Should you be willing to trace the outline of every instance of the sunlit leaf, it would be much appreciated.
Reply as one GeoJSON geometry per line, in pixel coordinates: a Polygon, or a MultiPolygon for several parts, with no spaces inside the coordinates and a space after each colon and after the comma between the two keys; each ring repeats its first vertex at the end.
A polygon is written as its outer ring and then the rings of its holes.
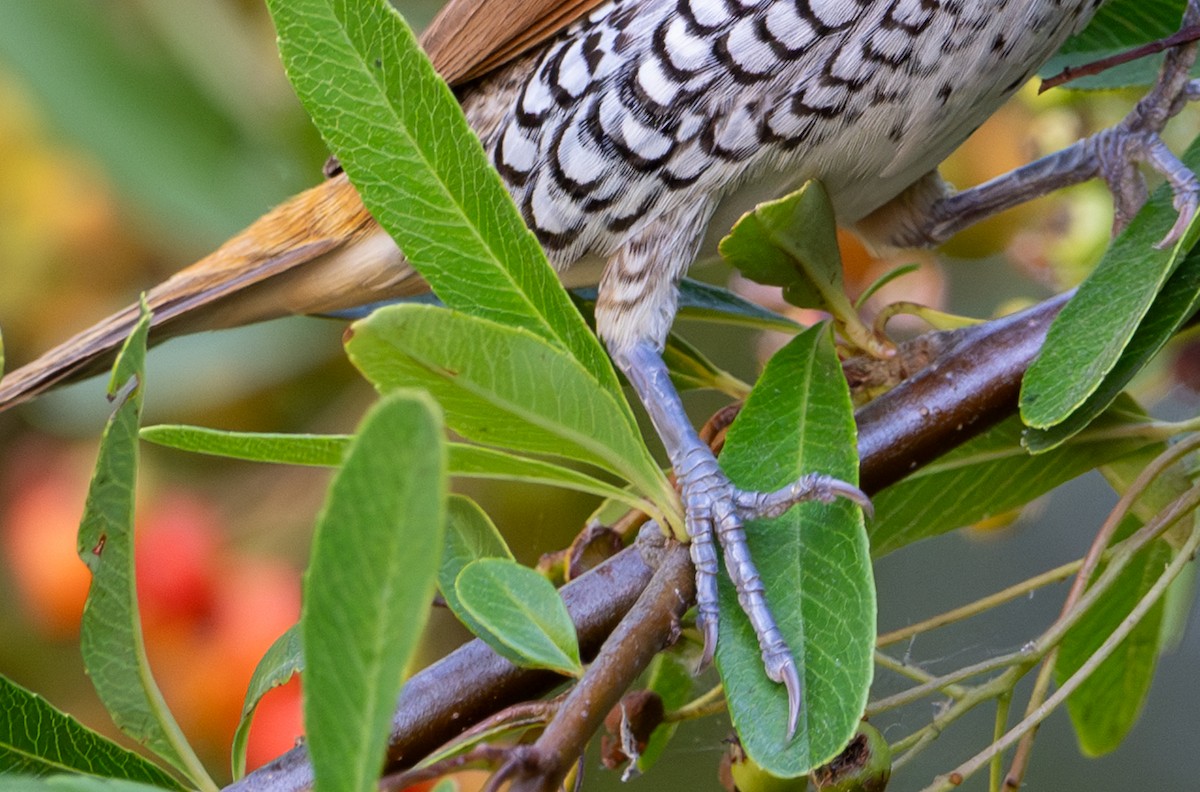
{"type": "Polygon", "coordinates": [[[525,330],[573,354],[596,385],[624,404],[611,363],[558,282],[533,234],[529,232],[463,115],[457,100],[434,70],[407,24],[385,0],[350,2],[343,0],[268,0],[278,33],[285,69],[299,97],[361,195],[372,215],[393,237],[439,298],[449,307],[525,330]]]}
{"type": "Polygon", "coordinates": [[[471,625],[481,630],[479,636],[498,653],[520,666],[554,670],[569,676],[580,676],[583,670],[574,626],[559,593],[547,579],[535,571],[508,559],[484,558],[464,566],[455,582],[458,600],[470,617],[471,625]]]}
{"type": "Polygon", "coordinates": [[[0,774],[48,775],[58,773],[71,773],[142,782],[166,789],[183,790],[182,785],[156,765],[84,726],[72,717],[51,706],[45,699],[0,676],[0,774]]]}
{"type": "MultiPolygon", "coordinates": [[[[863,711],[872,677],[875,630],[875,594],[866,536],[859,508],[840,500],[832,504],[804,503],[777,519],[748,523],[746,532],[752,556],[758,566],[772,611],[797,663],[804,690],[804,702],[795,738],[787,740],[787,703],[784,688],[766,678],[757,641],[726,576],[720,578],[721,612],[717,658],[733,723],[749,756],[772,774],[792,778],[832,759],[853,735],[863,711]]],[[[849,393],[826,326],[805,331],[773,357],[728,434],[721,464],[737,486],[768,491],[785,485],[804,473],[821,472],[852,483],[857,480],[856,438],[849,393]]]]}
{"type": "MultiPolygon", "coordinates": [[[[1044,430],[1063,423],[1085,404],[1094,417],[1119,393],[1119,388],[1101,388],[1114,372],[1124,384],[1148,358],[1143,348],[1135,365],[1118,366],[1145,318],[1154,323],[1160,318],[1148,314],[1160,292],[1200,234],[1200,220],[1194,219],[1183,239],[1170,249],[1160,250],[1155,247],[1177,219],[1170,190],[1164,184],[1115,241],[1096,268],[1051,325],[1042,351],[1023,378],[1020,402],[1022,419],[1032,428],[1044,430]],[[1108,401],[1087,402],[1097,392],[1105,393],[1108,401]]],[[[1182,322],[1180,315],[1195,304],[1197,276],[1185,268],[1180,275],[1187,285],[1177,297],[1163,297],[1178,306],[1168,321],[1182,322]]],[[[1192,168],[1200,168],[1200,143],[1193,145],[1182,159],[1192,168]]],[[[1157,332],[1146,346],[1161,345],[1164,333],[1157,332]]],[[[1066,437],[1060,433],[1052,439],[1060,443],[1066,437]]],[[[1037,448],[1053,447],[1044,441],[1037,448]]]]}
{"type": "Polygon", "coordinates": [[[511,551],[490,518],[474,501],[462,496],[452,496],[447,504],[445,541],[438,573],[438,587],[448,606],[458,617],[470,626],[470,615],[459,600],[455,583],[462,570],[472,562],[485,558],[514,559],[511,551]]]}
{"type": "Polygon", "coordinates": [[[91,681],[113,720],[123,732],[146,745],[204,789],[216,789],[173,718],[150,671],[140,621],[134,574],[134,523],[135,491],[138,462],[138,427],[142,405],[146,346],[150,316],[143,308],[143,314],[118,356],[108,389],[116,407],[104,431],[78,535],[77,552],[91,573],[92,580],[81,623],[81,653],[91,681]]]}
{"type": "Polygon", "coordinates": [[[354,325],[346,348],[354,364],[384,393],[394,388],[418,385],[427,388],[443,406],[449,427],[470,440],[520,451],[570,458],[601,467],[625,478],[666,509],[674,501],[674,493],[625,410],[624,401],[598,386],[582,366],[562,349],[527,331],[438,307],[399,304],[382,309],[354,325]]]}
{"type": "Polygon", "coordinates": [[[424,393],[400,392],[387,396],[368,413],[332,485],[314,535],[311,564],[306,575],[301,630],[306,668],[303,688],[306,729],[317,789],[362,792],[375,789],[383,761],[389,723],[404,672],[428,617],[442,544],[446,482],[442,427],[437,407],[424,393]]]}
{"type": "Polygon", "coordinates": [[[232,772],[235,779],[242,777],[245,772],[247,742],[254,713],[261,700],[271,689],[283,685],[303,669],[304,661],[298,625],[294,625],[273,642],[257,665],[249,683],[238,725],[234,735],[231,751],[232,772]]]}

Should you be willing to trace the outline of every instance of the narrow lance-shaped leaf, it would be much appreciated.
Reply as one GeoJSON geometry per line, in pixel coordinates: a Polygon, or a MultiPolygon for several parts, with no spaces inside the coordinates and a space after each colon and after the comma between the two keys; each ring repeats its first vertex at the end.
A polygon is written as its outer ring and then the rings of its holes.
{"type": "Polygon", "coordinates": [[[873,555],[878,558],[916,541],[964,527],[1023,506],[1056,487],[1106,463],[1138,450],[1151,442],[1143,438],[1124,436],[1108,437],[1105,433],[1142,422],[1146,416],[1132,401],[1124,397],[1092,425],[1091,431],[1043,455],[1030,455],[1022,445],[1022,424],[1014,417],[948,453],[903,480],[881,491],[873,499],[877,517],[867,526],[873,555]]]}
{"type": "Polygon", "coordinates": [[[162,788],[145,783],[116,778],[100,778],[95,776],[62,774],[40,777],[14,774],[0,777],[0,783],[4,792],[162,792],[162,788]]]}
{"type": "Polygon", "coordinates": [[[138,426],[142,403],[146,343],[150,316],[146,310],[117,357],[109,389],[116,408],[105,428],[78,535],[77,551],[93,576],[82,618],[81,647],[85,667],[97,692],[117,726],[186,774],[191,781],[207,791],[216,788],[175,722],[150,671],[141,630],[134,575],[133,531],[138,450],[138,426]]]}
{"type": "Polygon", "coordinates": [[[1115,363],[1096,388],[1072,414],[1060,423],[1045,429],[1028,428],[1023,440],[1025,447],[1034,453],[1041,453],[1056,447],[1089,425],[1158,353],[1200,306],[1200,251],[1193,249],[1166,282],[1115,363]]]}
{"type": "MultiPolygon", "coordinates": [[[[140,436],[143,440],[179,450],[257,462],[328,467],[338,467],[352,440],[350,435],[318,435],[240,432],[181,425],[160,425],[142,428],[140,436]]],[[[645,510],[651,508],[644,498],[577,470],[547,461],[519,456],[502,450],[467,444],[447,442],[447,468],[450,476],[526,482],[554,486],[618,500],[627,506],[645,510]]]]}
{"type": "MultiPolygon", "coordinates": [[[[447,306],[522,328],[568,349],[603,389],[619,395],[618,382],[606,355],[565,294],[533,235],[527,229],[449,89],[436,74],[407,24],[385,0],[268,0],[286,70],[299,97],[362,196],[365,204],[447,306]]],[[[625,405],[626,419],[632,424],[632,414],[625,405]]]]}
{"type": "MultiPolygon", "coordinates": [[[[1094,756],[1112,751],[1122,743],[1135,724],[1148,695],[1158,657],[1162,649],[1169,607],[1164,599],[1152,608],[1120,645],[1068,699],[1068,711],[1083,753],[1094,756]]],[[[1148,545],[1130,559],[1129,565],[1083,618],[1063,638],[1054,673],[1059,683],[1070,677],[1123,621],[1154,584],[1173,557],[1172,540],[1182,539],[1168,531],[1163,538],[1148,545]]],[[[1118,529],[1113,541],[1124,539],[1168,507],[1170,503],[1193,486],[1187,473],[1177,466],[1163,472],[1136,500],[1129,516],[1118,529]]],[[[1157,442],[1106,465],[1102,470],[1107,481],[1122,495],[1154,459],[1167,450],[1167,443],[1157,442]]],[[[1176,527],[1185,536],[1193,529],[1188,519],[1176,527]]]]}
{"type": "Polygon", "coordinates": [[[0,774],[21,774],[42,776],[59,773],[73,773],[148,783],[164,789],[183,790],[182,786],[166,772],[148,760],[84,726],[72,717],[56,709],[43,698],[0,676],[0,774]]]}
{"type": "Polygon", "coordinates": [[[428,388],[445,410],[448,426],[470,440],[517,450],[577,459],[623,476],[666,513],[673,508],[675,494],[634,427],[625,422],[623,400],[596,386],[581,364],[558,347],[525,330],[433,306],[399,305],[386,308],[353,325],[347,351],[355,365],[382,391],[414,384],[428,388]]]}
{"type": "Polygon", "coordinates": [[[384,758],[388,726],[404,670],[427,620],[441,549],[446,482],[442,429],[437,407],[424,393],[399,392],[386,397],[368,413],[338,475],[334,479],[314,535],[311,563],[305,577],[305,596],[301,630],[306,667],[304,689],[305,721],[317,790],[374,791],[384,758]]]}
{"type": "MultiPolygon", "coordinates": [[[[787,703],[784,688],[766,678],[755,637],[727,578],[720,579],[721,611],[717,659],[734,725],[749,755],[769,773],[794,778],[833,758],[853,735],[863,711],[872,677],[876,606],[867,542],[860,511],[843,500],[830,504],[804,503],[778,518],[746,525],[750,550],[765,583],[767,600],[797,663],[805,694],[796,737],[787,740],[787,703]]],[[[802,333],[773,357],[728,434],[720,462],[736,486],[767,491],[784,486],[804,473],[819,472],[853,483],[857,479],[856,436],[850,398],[826,325],[802,333]]]]}
{"type": "Polygon", "coordinates": [[[243,776],[245,772],[247,742],[255,710],[262,699],[270,690],[284,684],[303,670],[303,654],[298,624],[294,625],[273,642],[257,665],[249,683],[238,725],[235,731],[231,751],[232,774],[235,779],[243,776]]]}
{"type": "MultiPolygon", "coordinates": [[[[1065,421],[1098,390],[1118,362],[1166,282],[1200,235],[1200,219],[1194,219],[1181,241],[1168,251],[1153,247],[1171,227],[1177,215],[1168,185],[1162,186],[1110,247],[1097,267],[1051,325],[1042,351],[1023,378],[1020,401],[1022,419],[1033,429],[1047,429],[1065,421]]],[[[1190,168],[1200,168],[1200,142],[1194,144],[1182,158],[1190,168]]]]}
{"type": "MultiPolygon", "coordinates": [[[[1160,599],[1116,649],[1067,700],[1067,708],[1082,751],[1089,756],[1098,756],[1115,750],[1123,741],[1140,714],[1153,679],[1163,624],[1164,604],[1160,599]]],[[[1161,541],[1155,541],[1139,552],[1117,578],[1113,585],[1064,637],[1054,669],[1056,679],[1060,685],[1078,670],[1123,621],[1158,579],[1173,556],[1171,548],[1161,541]]],[[[1142,525],[1137,520],[1127,518],[1117,536],[1122,539],[1142,525]]]]}

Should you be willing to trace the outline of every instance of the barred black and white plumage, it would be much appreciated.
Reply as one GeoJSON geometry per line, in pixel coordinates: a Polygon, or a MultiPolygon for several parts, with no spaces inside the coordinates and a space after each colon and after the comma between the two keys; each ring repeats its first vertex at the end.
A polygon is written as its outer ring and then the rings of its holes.
{"type": "Polygon", "coordinates": [[[464,104],[524,216],[557,267],[566,268],[584,256],[614,257],[651,227],[672,224],[680,228],[670,261],[656,260],[651,273],[622,254],[626,278],[611,271],[600,327],[610,345],[644,334],[661,342],[673,313],[634,304],[640,299],[671,302],[670,287],[700,248],[711,216],[720,212],[714,235],[755,202],[814,178],[824,181],[842,223],[854,223],[928,174],[1034,73],[1065,39],[1088,21],[1100,0],[978,0],[954,2],[919,0],[616,0],[601,6],[548,44],[536,57],[508,68],[522,73],[518,82],[506,70],[464,95],[464,104]],[[499,106],[489,91],[493,84],[508,86],[508,106],[499,106]],[[472,112],[485,100],[488,112],[472,112]]]}

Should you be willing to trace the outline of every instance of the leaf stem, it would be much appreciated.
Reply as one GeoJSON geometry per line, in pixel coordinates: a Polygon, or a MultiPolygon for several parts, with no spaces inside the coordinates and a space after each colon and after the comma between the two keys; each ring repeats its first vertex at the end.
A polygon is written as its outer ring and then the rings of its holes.
{"type": "Polygon", "coordinates": [[[678,722],[703,717],[724,711],[727,707],[724,695],[724,688],[722,684],[718,684],[678,709],[665,713],[663,717],[663,723],[678,722]]]}
{"type": "MultiPolygon", "coordinates": [[[[904,661],[877,650],[874,654],[874,658],[877,665],[919,682],[928,682],[934,679],[934,675],[904,661]]],[[[961,686],[950,684],[939,689],[945,694],[957,699],[966,695],[967,690],[961,686]]]]}
{"type": "MultiPolygon", "coordinates": [[[[998,696],[993,735],[993,741],[1001,738],[1005,732],[1012,701],[1012,690],[998,696]]],[[[1001,792],[1000,787],[1003,776],[1002,754],[997,754],[993,759],[989,768],[989,792],[1001,792]]]]}
{"type": "MultiPolygon", "coordinates": [[[[1078,572],[1062,608],[1060,619],[1066,618],[1082,597],[1088,582],[1103,559],[1105,551],[1117,529],[1136,502],[1162,473],[1200,446],[1200,435],[1194,435],[1168,448],[1143,469],[1121,497],[1097,532],[1078,572]]],[[[1049,688],[1058,654],[1057,645],[1045,657],[1026,708],[1026,717],[1030,716],[1044,701],[1049,688]]],[[[1011,788],[1018,788],[1026,770],[1033,746],[1033,740],[1037,729],[1036,725],[1024,735],[1015,755],[1005,784],[1011,788]]]]}
{"type": "Polygon", "coordinates": [[[972,602],[950,610],[905,627],[881,634],[877,639],[877,647],[884,647],[932,630],[967,619],[1027,595],[1040,588],[1063,581],[1077,572],[1083,562],[1082,559],[1059,566],[972,602]]]}
{"type": "MultiPolygon", "coordinates": [[[[957,767],[951,773],[939,777],[925,792],[949,792],[998,754],[1006,749],[1035,727],[1060,705],[1112,654],[1162,596],[1173,581],[1190,562],[1200,545],[1200,526],[1194,526],[1188,539],[1164,572],[1128,615],[1093,655],[1044,702],[1018,724],[986,749],[957,767]]],[[[1173,506],[1188,507],[1187,511],[1194,510],[1200,502],[1200,492],[1194,490],[1177,499],[1173,506]]],[[[1174,524],[1179,515],[1165,524],[1174,524]]]]}

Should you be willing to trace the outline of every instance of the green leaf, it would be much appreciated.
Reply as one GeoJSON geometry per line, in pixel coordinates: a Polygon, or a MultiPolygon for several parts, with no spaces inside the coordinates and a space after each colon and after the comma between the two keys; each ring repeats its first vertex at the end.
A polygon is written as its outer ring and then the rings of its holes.
{"type": "Polygon", "coordinates": [[[1065,420],[1047,429],[1028,429],[1022,441],[1031,452],[1038,453],[1054,448],[1086,427],[1109,405],[1128,384],[1158,353],[1200,306],[1200,251],[1192,250],[1168,280],[1125,347],[1116,363],[1091,395],[1065,420]]]}
{"type": "Polygon", "coordinates": [[[143,782],[162,788],[180,790],[185,788],[163,770],[149,761],[89,729],[70,716],[58,710],[41,697],[0,676],[0,774],[27,774],[40,776],[65,772],[143,782]]]}
{"type": "Polygon", "coordinates": [[[455,581],[456,596],[473,624],[483,631],[477,634],[499,654],[522,667],[549,669],[570,676],[581,676],[583,671],[574,625],[558,592],[548,580],[532,569],[503,558],[483,558],[465,566],[455,581]]]}
{"type": "MultiPolygon", "coordinates": [[[[1054,76],[1067,67],[1083,65],[1130,49],[1144,43],[1171,35],[1179,29],[1184,3],[1180,0],[1108,0],[1099,10],[1085,29],[1065,43],[1062,49],[1038,71],[1042,79],[1054,76]]],[[[1144,58],[1107,70],[1099,74],[1082,77],[1067,83],[1066,87],[1079,90],[1103,90],[1137,86],[1148,87],[1156,81],[1163,57],[1159,55],[1144,58]]]]}
{"type": "Polygon", "coordinates": [[[572,353],[601,389],[619,396],[619,384],[607,356],[569,299],[492,167],[453,94],[437,75],[405,22],[385,0],[269,0],[268,5],[277,29],[285,68],[299,97],[355,185],[372,215],[393,237],[436,294],[449,307],[525,330],[572,353]]]}
{"type": "MultiPolygon", "coordinates": [[[[676,318],[726,324],[764,330],[774,330],[794,335],[804,328],[800,324],[778,313],[769,310],[727,289],[684,277],[679,284],[679,300],[676,318]]],[[[593,290],[592,303],[596,296],[593,290]]]]}
{"type": "Polygon", "coordinates": [[[750,279],[760,283],[783,287],[785,299],[791,304],[806,308],[826,309],[839,299],[844,299],[841,262],[836,237],[836,225],[828,196],[820,182],[809,181],[799,190],[780,199],[762,203],[741,217],[719,246],[720,255],[750,279]]]}
{"type": "MultiPolygon", "coordinates": [[[[1171,627],[1166,599],[1152,608],[1118,648],[1068,699],[1068,710],[1083,753],[1094,757],[1108,752],[1119,746],[1136,722],[1149,691],[1157,660],[1171,627]]],[[[1074,673],[1121,623],[1157,580],[1174,555],[1170,531],[1160,540],[1154,542],[1134,556],[1114,584],[1064,637],[1055,669],[1059,684],[1074,673]]],[[[1177,466],[1164,471],[1134,502],[1130,517],[1119,527],[1113,541],[1125,538],[1145,524],[1193,486],[1186,473],[1177,466]]],[[[1123,495],[1146,467],[1169,447],[1166,442],[1157,442],[1104,466],[1102,472],[1117,493],[1123,495]]],[[[1191,527],[1186,519],[1178,528],[1190,533],[1191,527]]]]}
{"type": "Polygon", "coordinates": [[[1022,446],[1022,426],[1017,418],[1010,419],[963,445],[874,496],[876,516],[868,526],[873,556],[878,558],[918,540],[931,537],[1002,514],[1026,504],[1063,483],[1108,462],[1131,453],[1153,442],[1140,437],[1121,437],[1119,429],[1142,422],[1145,414],[1123,399],[1098,420],[1087,433],[1046,454],[1030,455],[1022,446]]]}
{"type": "Polygon", "coordinates": [[[209,791],[216,788],[175,722],[150,671],[141,630],[134,576],[133,532],[138,451],[138,426],[142,405],[146,342],[150,317],[143,306],[142,317],[123,346],[113,370],[108,393],[117,405],[104,431],[77,539],[77,551],[91,572],[92,580],[81,623],[81,651],[86,669],[99,696],[118,728],[185,773],[190,781],[209,791]]]}
{"type": "Polygon", "coordinates": [[[714,364],[704,353],[677,334],[672,332],[668,336],[662,358],[669,368],[672,381],[679,391],[694,389],[711,389],[720,391],[736,399],[744,399],[751,388],[739,379],[714,364]]]}
{"type": "MultiPolygon", "coordinates": [[[[750,550],[762,576],[770,606],[797,663],[804,688],[804,702],[795,739],[787,741],[787,704],[784,688],[766,678],[754,633],[726,576],[720,576],[720,634],[716,655],[733,722],[749,755],[773,776],[796,777],[834,757],[854,734],[863,711],[872,677],[876,603],[867,542],[860,511],[843,500],[831,504],[805,503],[772,520],[755,521],[745,526],[750,550]]],[[[729,433],[720,463],[737,487],[772,491],[809,472],[821,472],[852,483],[857,480],[856,438],[850,397],[826,326],[817,326],[800,335],[773,357],[729,433]]]]}
{"type": "Polygon", "coordinates": [[[162,787],[118,778],[101,778],[85,775],[53,775],[40,777],[16,774],[0,774],[0,792],[162,792],[162,787]]]}
{"type": "Polygon", "coordinates": [[[263,696],[272,689],[284,684],[303,670],[304,662],[299,626],[295,624],[273,642],[257,665],[248,687],[238,725],[234,735],[231,751],[232,774],[235,779],[243,777],[245,771],[247,742],[254,713],[263,696]]]}
{"type": "Polygon", "coordinates": [[[653,513],[654,506],[638,495],[589,475],[555,463],[518,456],[502,450],[460,443],[450,443],[449,448],[449,469],[452,476],[523,482],[553,486],[617,500],[626,506],[653,513]]]}
{"type": "MultiPolygon", "coordinates": [[[[664,710],[668,712],[678,709],[688,703],[695,688],[694,671],[696,658],[690,658],[686,661],[673,651],[656,654],[647,672],[646,688],[658,694],[663,703],[664,710]]],[[[659,760],[679,726],[678,722],[664,723],[655,729],[638,759],[638,770],[644,774],[659,760]]]]}
{"type": "Polygon", "coordinates": [[[428,616],[442,544],[446,482],[442,429],[436,405],[424,393],[400,392],[386,397],[368,413],[339,473],[333,481],[314,536],[311,562],[306,575],[301,631],[306,666],[304,692],[305,725],[318,790],[374,791],[384,759],[388,727],[402,677],[428,616]]]}
{"type": "Polygon", "coordinates": [[[674,492],[651,456],[626,409],[624,399],[598,387],[580,363],[559,348],[528,331],[441,308],[409,304],[386,307],[354,325],[346,348],[353,363],[382,391],[415,384],[429,389],[446,411],[448,425],[464,437],[485,444],[585,461],[623,477],[665,509],[674,502],[674,492]]]}
{"type": "MultiPolygon", "coordinates": [[[[1200,221],[1194,220],[1179,244],[1166,251],[1153,247],[1169,231],[1177,216],[1168,187],[1164,184],[1111,246],[1090,277],[1080,286],[1077,294],[1063,309],[1050,328],[1042,351],[1023,378],[1020,402],[1022,419],[1034,429],[1046,429],[1065,421],[1098,390],[1116,366],[1166,281],[1200,235],[1200,221]]],[[[1194,144],[1182,158],[1190,168],[1200,168],[1200,143],[1194,144]]]]}
{"type": "MultiPolygon", "coordinates": [[[[1164,609],[1163,601],[1159,601],[1118,647],[1067,700],[1067,707],[1082,751],[1088,756],[1098,756],[1117,749],[1136,721],[1150,688],[1159,651],[1164,609]]],[[[1063,638],[1055,668],[1056,681],[1061,684],[1079,669],[1122,622],[1158,579],[1174,554],[1165,542],[1156,541],[1139,552],[1117,578],[1113,585],[1063,638]]],[[[1117,538],[1124,538],[1142,525],[1129,517],[1118,531],[1117,538]]]]}
{"type": "Polygon", "coordinates": [[[463,496],[453,495],[447,503],[445,540],[438,575],[438,587],[449,608],[474,632],[478,633],[476,626],[469,623],[471,617],[459,600],[455,582],[462,570],[472,562],[485,558],[497,558],[513,560],[511,551],[487,514],[473,501],[463,496]]]}
{"type": "Polygon", "coordinates": [[[825,189],[819,181],[809,181],[797,191],[777,200],[761,203],[739,220],[729,234],[719,244],[720,255],[750,279],[760,283],[783,287],[783,297],[793,305],[827,311],[832,315],[841,332],[862,349],[873,350],[881,349],[881,345],[868,328],[863,325],[844,290],[841,260],[832,205],[825,189]]]}
{"type": "Polygon", "coordinates": [[[353,437],[346,435],[319,435],[239,432],[184,425],[157,425],[142,428],[140,434],[141,440],[180,450],[256,462],[312,466],[338,467],[353,437]]]}
{"type": "MultiPolygon", "coordinates": [[[[339,466],[353,438],[348,435],[321,435],[238,432],[182,425],[159,425],[141,429],[141,440],[180,450],[258,462],[334,467],[339,466]]],[[[619,500],[627,506],[643,509],[651,508],[644,499],[587,474],[550,462],[518,456],[501,450],[461,443],[447,443],[447,465],[450,476],[526,482],[555,486],[619,500]]]]}

